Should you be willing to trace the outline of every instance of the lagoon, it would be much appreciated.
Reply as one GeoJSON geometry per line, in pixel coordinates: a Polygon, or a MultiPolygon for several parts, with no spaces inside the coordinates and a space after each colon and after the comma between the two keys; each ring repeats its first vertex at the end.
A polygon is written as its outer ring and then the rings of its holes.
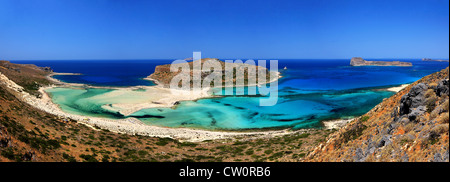
{"type": "MultiPolygon", "coordinates": [[[[349,60],[280,60],[278,68],[288,68],[280,71],[283,77],[278,81],[279,89],[278,103],[274,106],[259,106],[259,99],[263,96],[232,96],[207,98],[191,101],[183,101],[175,107],[168,108],[166,107],[143,109],[126,116],[114,110],[111,105],[124,102],[132,104],[146,98],[140,94],[141,90],[133,90],[116,97],[112,96],[116,89],[110,88],[83,88],[79,87],[65,88],[54,88],[45,90],[52,96],[52,101],[60,106],[63,111],[74,114],[119,119],[134,117],[146,124],[167,127],[178,127],[197,128],[211,130],[236,130],[286,128],[300,129],[305,128],[320,128],[323,120],[350,118],[364,114],[384,99],[394,94],[384,88],[415,82],[422,77],[447,67],[449,63],[433,62],[425,62],[418,60],[401,60],[413,62],[413,67],[353,67],[349,66],[349,60]]],[[[141,79],[152,73],[156,65],[170,63],[171,60],[148,60],[104,61],[70,61],[70,66],[65,66],[59,62],[45,61],[29,61],[39,66],[51,66],[55,72],[67,72],[82,73],[82,75],[60,75],[55,77],[65,82],[80,83],[98,86],[113,86],[125,87],[141,85],[150,86],[155,84],[141,79]],[[108,68],[102,70],[102,66],[108,68]]],[[[216,90],[216,94],[222,91],[216,90]]]]}

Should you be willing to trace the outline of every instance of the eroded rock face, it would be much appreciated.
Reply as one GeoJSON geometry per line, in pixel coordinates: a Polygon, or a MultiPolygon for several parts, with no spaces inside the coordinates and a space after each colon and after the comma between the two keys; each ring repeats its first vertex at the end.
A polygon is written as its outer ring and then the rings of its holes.
{"type": "Polygon", "coordinates": [[[445,79],[440,81],[436,88],[436,95],[440,97],[440,96],[444,94],[449,95],[449,80],[447,79],[445,79]]]}
{"type": "Polygon", "coordinates": [[[408,115],[408,117],[409,121],[414,121],[419,118],[419,117],[425,113],[426,109],[424,106],[420,106],[416,108],[412,108],[411,110],[412,110],[408,115]]]}
{"type": "Polygon", "coordinates": [[[424,84],[423,82],[412,87],[409,93],[402,96],[400,103],[400,107],[399,114],[400,115],[408,114],[412,112],[414,108],[418,108],[420,106],[424,105],[425,99],[424,94],[427,89],[428,89],[428,85],[424,84]]]}

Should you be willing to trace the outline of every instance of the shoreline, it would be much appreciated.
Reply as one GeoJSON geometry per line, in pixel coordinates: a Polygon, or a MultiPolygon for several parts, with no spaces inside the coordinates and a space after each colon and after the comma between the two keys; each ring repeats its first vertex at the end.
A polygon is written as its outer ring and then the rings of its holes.
{"type": "Polygon", "coordinates": [[[394,87],[391,87],[386,89],[387,91],[396,92],[396,93],[402,90],[411,84],[402,84],[402,85],[394,87]]]}
{"type": "MultiPolygon", "coordinates": [[[[106,87],[92,86],[84,84],[70,83],[63,82],[50,76],[61,74],[68,75],[78,75],[80,74],[62,73],[52,73],[47,76],[51,81],[55,81],[56,84],[40,88],[39,91],[43,97],[38,98],[22,92],[22,99],[31,105],[39,109],[57,116],[62,119],[69,118],[94,129],[105,129],[113,132],[134,135],[141,135],[145,136],[177,139],[181,141],[198,142],[209,140],[231,139],[240,137],[261,138],[271,137],[296,133],[303,133],[314,129],[307,129],[293,130],[289,128],[283,129],[260,131],[214,131],[190,128],[175,128],[147,125],[135,118],[117,119],[111,119],[89,116],[85,116],[64,112],[57,104],[53,103],[51,98],[45,90],[46,89],[58,87],[69,87],[108,88],[123,90],[129,90],[141,88],[148,89],[156,89],[171,90],[158,84],[157,80],[149,78],[144,78],[155,82],[156,85],[152,86],[114,87],[106,87]]],[[[354,120],[354,118],[350,119],[340,119],[320,121],[324,126],[324,129],[337,129],[342,127],[354,120]]],[[[404,84],[400,86],[387,88],[386,90],[398,92],[410,84],[404,84]]],[[[153,105],[144,105],[132,108],[139,110],[143,108],[156,107],[153,105]]],[[[13,85],[14,90],[20,90],[22,87],[7,79],[11,82],[9,85],[13,85]]],[[[164,107],[173,107],[177,101],[183,101],[175,99],[171,104],[164,105],[164,107]]],[[[193,100],[207,98],[207,97],[199,97],[193,100]]],[[[283,76],[279,75],[277,79],[271,81],[276,81],[283,76]]],[[[188,93],[181,93],[178,95],[185,95],[188,93]]],[[[213,97],[209,94],[208,97],[213,97]]],[[[191,98],[187,100],[192,100],[191,98]]]]}
{"type": "MultiPolygon", "coordinates": [[[[39,88],[39,91],[42,95],[41,99],[22,91],[24,88],[18,85],[2,74],[0,74],[0,80],[4,81],[6,86],[18,93],[17,97],[25,102],[38,109],[51,114],[55,115],[61,119],[72,119],[91,128],[96,129],[98,128],[108,130],[112,132],[134,135],[139,135],[153,137],[158,137],[162,138],[166,137],[176,139],[182,142],[186,141],[191,142],[199,142],[207,140],[235,139],[240,137],[251,138],[265,138],[297,133],[303,133],[309,131],[308,129],[303,129],[295,131],[288,129],[269,131],[240,132],[236,131],[232,131],[228,132],[224,131],[211,131],[198,129],[184,128],[173,128],[147,125],[135,118],[117,119],[119,120],[88,116],[83,116],[64,112],[57,104],[53,103],[48,93],[44,91],[45,89],[66,86],[74,86],[74,84],[62,82],[58,80],[57,84],[39,88]]],[[[84,85],[82,84],[75,84],[75,86],[84,85]]]]}
{"type": "Polygon", "coordinates": [[[324,129],[330,130],[334,129],[338,129],[343,127],[346,126],[346,125],[354,120],[359,117],[359,116],[354,118],[348,119],[342,119],[332,120],[322,121],[323,125],[324,125],[324,129]]]}

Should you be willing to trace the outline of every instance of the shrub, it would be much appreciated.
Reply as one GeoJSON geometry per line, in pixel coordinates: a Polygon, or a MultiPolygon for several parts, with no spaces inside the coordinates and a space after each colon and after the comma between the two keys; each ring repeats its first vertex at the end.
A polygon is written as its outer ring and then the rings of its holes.
{"type": "Polygon", "coordinates": [[[168,144],[170,142],[175,142],[175,140],[170,138],[159,138],[158,142],[154,143],[159,146],[164,146],[168,144]]]}
{"type": "Polygon", "coordinates": [[[449,131],[449,125],[447,124],[440,124],[432,128],[431,132],[438,134],[441,134],[449,131]]]}
{"type": "Polygon", "coordinates": [[[303,133],[299,135],[298,134],[298,138],[306,138],[311,135],[308,133],[303,133]]]}
{"type": "Polygon", "coordinates": [[[411,131],[412,131],[416,124],[413,122],[408,123],[404,128],[406,134],[407,133],[411,131]]]}
{"type": "Polygon", "coordinates": [[[435,93],[433,89],[428,89],[425,93],[425,95],[424,93],[425,98],[429,98],[436,95],[435,94],[435,93]]]}
{"type": "Polygon", "coordinates": [[[302,153],[298,154],[298,157],[302,158],[306,156],[306,153],[302,153]]]}
{"type": "Polygon", "coordinates": [[[5,150],[1,151],[1,155],[5,157],[6,158],[11,159],[9,160],[14,160],[16,155],[15,154],[12,148],[8,148],[5,150]]]}
{"type": "Polygon", "coordinates": [[[67,160],[69,162],[76,162],[76,161],[75,157],[68,155],[70,154],[64,153],[63,154],[63,158],[67,160]]]}
{"type": "Polygon", "coordinates": [[[87,155],[81,154],[79,157],[83,159],[87,162],[98,162],[98,161],[95,157],[91,155],[87,155]]]}
{"type": "Polygon", "coordinates": [[[362,135],[362,132],[368,127],[359,122],[355,124],[351,127],[351,128],[342,134],[343,142],[343,143],[347,143],[348,141],[353,140],[357,138],[362,135]]]}
{"type": "Polygon", "coordinates": [[[449,113],[448,112],[441,114],[441,115],[439,119],[439,123],[447,123],[448,125],[449,121],[449,113]]]}
{"type": "Polygon", "coordinates": [[[138,155],[142,156],[140,157],[144,157],[149,154],[148,153],[148,152],[144,150],[140,150],[139,152],[138,150],[138,155]]]}
{"type": "Polygon", "coordinates": [[[285,154],[282,152],[276,152],[278,153],[274,153],[272,156],[268,157],[273,160],[274,159],[276,159],[281,157],[285,154]]]}
{"type": "Polygon", "coordinates": [[[427,108],[427,112],[430,113],[433,111],[436,106],[436,102],[437,100],[436,96],[432,96],[428,98],[427,98],[425,102],[426,108],[427,108]]]}
{"type": "Polygon", "coordinates": [[[244,153],[247,155],[253,155],[254,153],[254,151],[250,149],[249,149],[244,153]]]}
{"type": "Polygon", "coordinates": [[[273,153],[273,150],[269,149],[264,151],[265,154],[269,154],[273,153]]]}
{"type": "Polygon", "coordinates": [[[108,156],[110,155],[104,155],[102,159],[102,162],[109,162],[110,157],[108,156]]]}
{"type": "Polygon", "coordinates": [[[448,99],[443,103],[444,107],[443,108],[444,112],[448,112],[449,110],[449,100],[448,99]]]}
{"type": "Polygon", "coordinates": [[[368,116],[362,116],[360,120],[362,122],[368,121],[367,120],[371,117],[368,116]]]}
{"type": "Polygon", "coordinates": [[[183,147],[185,146],[190,147],[195,147],[199,144],[188,142],[181,142],[183,143],[178,143],[178,146],[183,147]]]}

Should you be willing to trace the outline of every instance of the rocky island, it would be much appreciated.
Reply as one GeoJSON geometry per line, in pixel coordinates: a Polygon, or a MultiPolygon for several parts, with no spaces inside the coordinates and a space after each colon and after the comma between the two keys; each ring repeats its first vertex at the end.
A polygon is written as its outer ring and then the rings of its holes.
{"type": "Polygon", "coordinates": [[[437,59],[423,58],[422,61],[429,61],[444,62],[449,62],[449,60],[437,59]]]}
{"type": "MultiPolygon", "coordinates": [[[[198,60],[192,61],[187,63],[191,69],[190,75],[193,76],[193,66],[196,62],[200,61],[203,68],[207,68],[212,67],[212,61],[216,61],[220,63],[221,67],[222,78],[221,83],[225,83],[225,76],[227,72],[226,67],[227,64],[231,64],[232,67],[234,67],[233,71],[233,83],[237,86],[248,86],[248,80],[252,79],[257,80],[257,74],[249,74],[249,72],[258,73],[258,70],[264,70],[266,73],[266,82],[257,84],[263,84],[275,81],[280,77],[280,72],[270,71],[264,67],[242,63],[227,63],[215,58],[205,58],[198,60]],[[244,72],[244,85],[240,85],[236,84],[236,76],[237,72],[244,72]],[[277,75],[274,77],[270,77],[271,74],[277,75]]],[[[168,88],[172,79],[182,71],[174,72],[170,71],[171,64],[167,64],[165,65],[160,65],[155,67],[154,73],[150,75],[145,79],[153,81],[157,84],[164,87],[168,88]]],[[[209,75],[213,74],[213,72],[203,72],[201,75],[201,80],[203,80],[209,75]]],[[[181,64],[187,64],[185,63],[178,63],[181,64]]],[[[191,82],[192,85],[192,79],[191,82]]]]}
{"type": "Polygon", "coordinates": [[[360,57],[353,57],[350,62],[350,65],[353,66],[412,66],[412,63],[407,62],[393,61],[367,61],[363,59],[360,57]]]}

